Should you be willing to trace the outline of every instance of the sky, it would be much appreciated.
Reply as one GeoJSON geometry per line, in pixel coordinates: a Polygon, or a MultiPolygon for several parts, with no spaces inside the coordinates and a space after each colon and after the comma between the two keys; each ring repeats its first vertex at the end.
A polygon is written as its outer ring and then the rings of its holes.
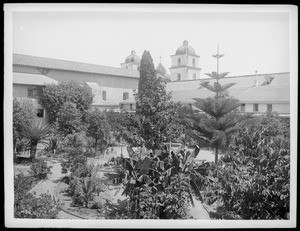
{"type": "Polygon", "coordinates": [[[289,34],[289,14],[282,12],[239,12],[195,11],[192,6],[189,11],[178,12],[165,10],[156,11],[138,10],[114,11],[113,6],[111,11],[101,11],[101,7],[93,12],[80,10],[74,11],[15,11],[12,15],[12,51],[15,53],[89,63],[115,67],[120,67],[132,50],[136,50],[137,56],[142,57],[144,50],[150,51],[155,67],[159,64],[160,60],[168,72],[171,65],[171,57],[182,44],[185,39],[200,57],[199,62],[202,75],[216,70],[216,60],[211,56],[217,52],[217,43],[221,54],[226,54],[220,61],[220,72],[229,72],[229,76],[245,75],[254,74],[256,70],[258,74],[286,72],[290,71],[289,34]]]}

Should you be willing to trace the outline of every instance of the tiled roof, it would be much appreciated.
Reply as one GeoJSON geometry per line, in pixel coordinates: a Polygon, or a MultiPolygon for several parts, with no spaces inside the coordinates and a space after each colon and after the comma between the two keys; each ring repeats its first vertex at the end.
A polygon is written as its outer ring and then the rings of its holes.
{"type": "Polygon", "coordinates": [[[94,82],[84,82],[92,89],[99,89],[100,87],[98,83],[94,82]]]}
{"type": "Polygon", "coordinates": [[[285,85],[279,86],[275,86],[270,85],[266,86],[262,86],[254,87],[248,89],[236,97],[241,101],[244,102],[279,102],[277,103],[284,102],[289,102],[290,100],[290,91],[289,86],[285,85]]]}
{"type": "Polygon", "coordinates": [[[92,106],[108,106],[119,105],[115,103],[110,101],[103,100],[97,97],[94,97],[93,101],[92,106]]]}
{"type": "Polygon", "coordinates": [[[139,78],[139,71],[127,69],[98,65],[79,62],[56,59],[41,57],[27,55],[21,54],[13,54],[13,64],[16,65],[36,67],[43,68],[63,70],[80,72],[100,74],[109,75],[120,76],[134,78],[139,78]]]}
{"type": "Polygon", "coordinates": [[[36,85],[42,85],[49,84],[53,83],[57,85],[58,81],[43,75],[35,74],[22,73],[18,73],[14,72],[13,75],[13,83],[16,84],[36,85]]]}
{"type": "MultiPolygon", "coordinates": [[[[274,77],[270,85],[275,86],[280,86],[284,85],[289,86],[290,84],[290,73],[286,73],[262,74],[256,76],[254,75],[238,76],[226,77],[220,80],[221,85],[222,84],[231,83],[237,83],[231,88],[245,88],[252,87],[254,84],[256,79],[258,81],[258,85],[261,85],[265,80],[265,76],[269,76],[274,77]]],[[[211,82],[216,81],[211,78],[206,78],[202,79],[182,81],[178,81],[170,82],[167,85],[167,91],[182,90],[187,90],[198,89],[200,86],[201,81],[207,81],[211,82]]]]}
{"type": "Polygon", "coordinates": [[[120,104],[131,104],[136,102],[135,99],[134,95],[133,97],[131,97],[127,99],[120,102],[120,104]]]}

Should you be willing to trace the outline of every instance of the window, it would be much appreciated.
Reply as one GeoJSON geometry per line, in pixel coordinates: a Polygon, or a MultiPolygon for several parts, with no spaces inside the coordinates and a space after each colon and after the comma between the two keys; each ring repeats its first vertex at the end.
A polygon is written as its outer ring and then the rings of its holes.
{"type": "Polygon", "coordinates": [[[254,112],[258,112],[258,104],[253,104],[253,110],[254,112]]]}
{"type": "Polygon", "coordinates": [[[196,74],[194,72],[193,77],[193,79],[196,79],[196,74]]]}
{"type": "Polygon", "coordinates": [[[195,66],[195,59],[193,57],[192,64],[194,68],[195,66]]]}
{"type": "Polygon", "coordinates": [[[272,110],[272,104],[267,104],[267,112],[271,112],[272,110]]]}
{"type": "Polygon", "coordinates": [[[177,80],[180,81],[181,80],[181,76],[178,72],[177,76],[177,80]]]}
{"type": "Polygon", "coordinates": [[[128,92],[124,92],[123,95],[123,100],[125,100],[129,98],[129,93],[128,92]]]}
{"type": "Polygon", "coordinates": [[[31,98],[37,98],[38,94],[37,89],[35,88],[28,88],[28,97],[31,98]]]}
{"type": "Polygon", "coordinates": [[[181,59],[179,57],[177,61],[178,66],[181,66],[181,59]]]}
{"type": "Polygon", "coordinates": [[[242,112],[245,112],[245,104],[241,104],[240,109],[242,112]]]}
{"type": "Polygon", "coordinates": [[[44,117],[44,109],[37,109],[37,117],[44,117]]]}
{"type": "Polygon", "coordinates": [[[133,108],[133,104],[130,104],[130,110],[134,109],[133,108]]]}
{"type": "Polygon", "coordinates": [[[102,99],[105,100],[106,100],[106,91],[103,91],[102,94],[102,99]]]}

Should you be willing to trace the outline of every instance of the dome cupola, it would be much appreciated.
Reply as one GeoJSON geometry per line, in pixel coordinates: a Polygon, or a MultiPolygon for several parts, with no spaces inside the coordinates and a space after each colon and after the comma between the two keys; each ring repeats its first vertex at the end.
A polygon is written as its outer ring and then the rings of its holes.
{"type": "Polygon", "coordinates": [[[185,40],[183,41],[183,45],[177,49],[176,53],[174,54],[177,55],[186,55],[184,54],[196,55],[194,49],[192,47],[188,46],[188,42],[189,41],[185,40]]]}
{"type": "Polygon", "coordinates": [[[160,62],[157,67],[156,69],[157,73],[162,74],[160,75],[165,75],[167,72],[166,68],[161,64],[161,56],[160,58],[160,62]]]}
{"type": "Polygon", "coordinates": [[[125,63],[131,63],[140,64],[141,58],[136,55],[134,50],[131,51],[131,55],[130,55],[125,59],[125,63]]]}

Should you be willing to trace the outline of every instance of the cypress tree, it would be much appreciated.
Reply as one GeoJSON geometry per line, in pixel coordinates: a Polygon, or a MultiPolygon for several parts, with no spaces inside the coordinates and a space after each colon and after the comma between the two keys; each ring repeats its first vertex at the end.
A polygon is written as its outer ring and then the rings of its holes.
{"type": "Polygon", "coordinates": [[[136,115],[138,118],[138,122],[139,126],[138,131],[139,136],[142,138],[146,148],[153,151],[163,148],[164,142],[168,142],[179,134],[180,127],[177,122],[179,105],[171,101],[171,93],[167,94],[163,80],[158,76],[154,67],[153,60],[149,52],[150,51],[144,51],[141,61],[140,70],[140,77],[138,87],[138,92],[136,95],[136,115]]]}

